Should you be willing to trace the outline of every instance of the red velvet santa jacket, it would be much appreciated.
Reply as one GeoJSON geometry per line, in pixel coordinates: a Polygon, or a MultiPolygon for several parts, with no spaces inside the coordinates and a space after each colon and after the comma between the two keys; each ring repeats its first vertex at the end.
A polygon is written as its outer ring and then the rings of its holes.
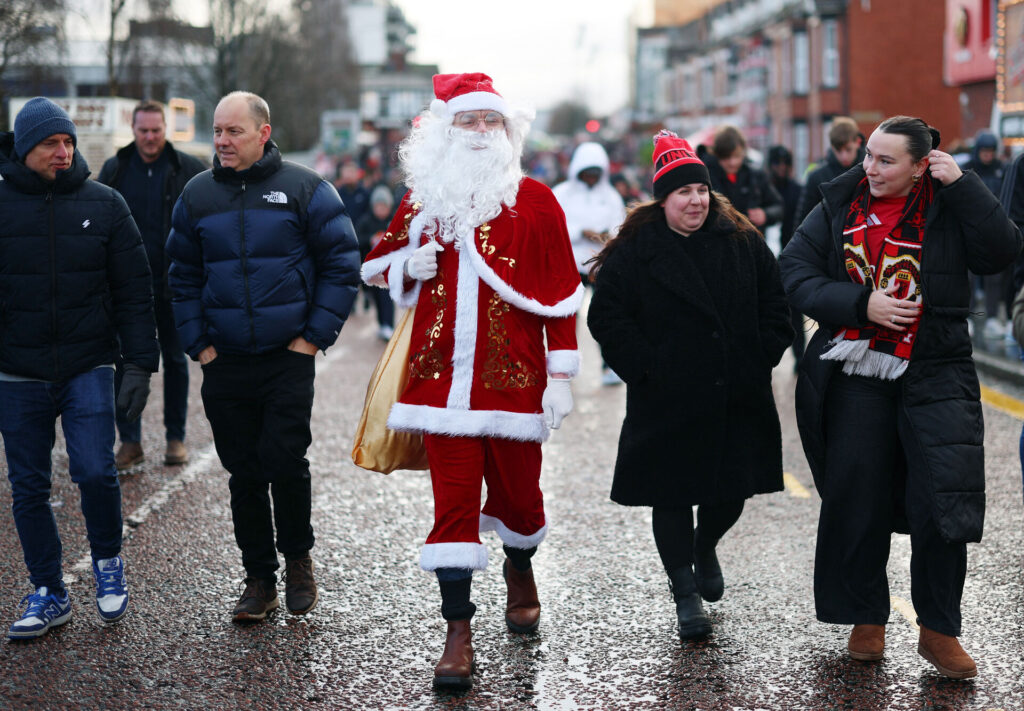
{"type": "Polygon", "coordinates": [[[416,306],[409,352],[410,381],[389,415],[388,425],[391,429],[463,436],[486,436],[526,441],[543,441],[549,436],[540,405],[548,373],[577,374],[580,362],[575,335],[575,316],[584,295],[569,242],[564,214],[548,187],[526,177],[520,185],[515,208],[504,208],[496,218],[475,228],[471,245],[443,243],[444,250],[438,253],[438,276],[425,282],[409,281],[403,277],[403,266],[414,250],[433,236],[423,235],[423,221],[415,218],[419,206],[404,199],[384,236],[367,257],[361,272],[365,283],[388,288],[398,306],[416,306]]]}

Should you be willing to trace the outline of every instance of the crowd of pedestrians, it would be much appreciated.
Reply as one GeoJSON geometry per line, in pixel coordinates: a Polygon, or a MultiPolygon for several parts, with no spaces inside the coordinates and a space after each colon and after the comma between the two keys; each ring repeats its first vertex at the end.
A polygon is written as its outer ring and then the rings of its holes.
{"type": "Polygon", "coordinates": [[[977,665],[958,642],[968,543],[980,540],[984,515],[984,460],[979,386],[971,354],[970,315],[980,277],[993,336],[1013,315],[1024,324],[1022,244],[1024,161],[1001,165],[995,136],[979,133],[969,163],[940,150],[940,133],[917,117],[888,117],[865,138],[850,118],[832,121],[829,152],[800,185],[787,147],[770,146],[764,168],[755,165],[741,129],[722,126],[705,147],[664,131],[654,138],[652,165],[627,171],[593,140],[575,145],[562,179],[534,180],[523,152],[532,114],[507,102],[484,73],[435,75],[434,99],[397,150],[402,184],[345,159],[331,180],[283,158],[272,138],[270,107],[259,95],[238,91],[224,96],[215,108],[211,169],[168,143],[163,106],[145,100],[132,113],[134,140],[106,162],[97,181],[90,181],[73,121],[58,105],[40,96],[27,103],[0,144],[0,419],[16,526],[32,588],[7,636],[32,639],[69,620],[72,608],[62,576],[60,539],[49,503],[54,424],[60,417],[87,527],[100,619],[116,623],[128,609],[118,472],[144,463],[139,419],[148,398],[150,376],[163,362],[167,465],[186,463],[187,356],[202,366],[202,401],[227,482],[245,590],[230,612],[235,623],[259,622],[278,607],[278,574],[283,556],[285,607],[298,616],[317,606],[309,461],[316,353],[334,345],[362,289],[376,308],[379,338],[397,340],[395,307],[412,309],[404,379],[386,427],[415,435],[429,465],[436,517],[420,548],[419,565],[437,578],[446,637],[432,683],[439,688],[469,688],[474,680],[471,579],[489,563],[481,532],[495,532],[503,546],[507,628],[530,634],[540,625],[541,604],[531,559],[549,532],[540,483],[542,444],[574,409],[571,382],[580,370],[576,317],[588,288],[593,290],[587,326],[602,350],[604,385],[626,386],[626,405],[610,497],[621,505],[651,507],[653,534],[685,640],[712,634],[703,602],[722,599],[726,580],[716,550],[751,496],[782,489],[782,443],[771,372],[791,346],[795,355],[797,416],[802,443],[821,498],[813,593],[819,621],[851,626],[849,657],[869,663],[884,658],[889,604],[886,564],[892,532],[910,533],[912,598],[920,620],[919,653],[945,677],[974,677],[977,665]],[[776,259],[762,233],[777,224],[782,252],[776,259]],[[650,175],[650,198],[634,175],[650,175]]]}

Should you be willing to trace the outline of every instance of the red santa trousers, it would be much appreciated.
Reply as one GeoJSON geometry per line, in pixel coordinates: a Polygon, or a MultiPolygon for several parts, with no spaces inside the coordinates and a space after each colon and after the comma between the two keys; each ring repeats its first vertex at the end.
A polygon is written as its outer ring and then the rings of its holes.
{"type": "Polygon", "coordinates": [[[542,541],[547,532],[542,493],[539,486],[541,467],[541,443],[485,437],[448,436],[424,433],[424,442],[430,468],[435,507],[434,525],[421,552],[420,566],[426,571],[447,567],[483,570],[487,563],[487,549],[480,541],[479,531],[495,530],[505,545],[516,548],[532,548],[542,541]],[[480,505],[483,482],[487,484],[487,499],[481,511],[480,505]]]}

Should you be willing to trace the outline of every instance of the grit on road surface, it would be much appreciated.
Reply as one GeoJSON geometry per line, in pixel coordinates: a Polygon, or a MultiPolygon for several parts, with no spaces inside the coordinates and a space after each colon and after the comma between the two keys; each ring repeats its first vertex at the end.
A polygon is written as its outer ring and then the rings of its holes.
{"type": "MultiPolygon", "coordinates": [[[[122,478],[127,536],[124,549],[132,599],[129,617],[105,627],[94,614],[93,583],[77,490],[69,480],[61,436],[54,455],[54,509],[64,541],[65,569],[74,606],[73,620],[37,641],[0,643],[0,709],[74,709],[464,709],[1018,709],[1024,707],[1024,594],[1021,569],[1024,534],[1018,442],[1020,419],[985,405],[988,505],[984,542],[969,546],[969,570],[964,599],[964,646],[978,661],[979,677],[967,682],[946,681],[918,656],[909,589],[909,538],[894,535],[889,570],[893,600],[884,661],[873,664],[850,661],[844,651],[849,628],[818,623],[813,615],[812,572],[818,501],[800,446],[793,417],[791,360],[788,355],[775,373],[775,390],[783,425],[788,491],[749,500],[744,515],[719,547],[728,587],[722,601],[708,605],[715,633],[703,643],[680,643],[675,630],[674,610],[650,532],[650,509],[615,506],[608,498],[625,389],[601,387],[597,348],[581,324],[584,370],[574,383],[576,410],[546,444],[542,479],[551,531],[534,559],[543,609],[537,634],[513,635],[504,628],[500,545],[494,534],[485,534],[492,565],[474,577],[476,674],[474,688],[463,694],[435,693],[430,681],[445,638],[436,581],[417,567],[418,550],[433,520],[429,479],[425,472],[397,472],[387,477],[357,469],[348,457],[368,378],[381,349],[372,315],[359,311],[344,329],[338,345],[319,357],[311,461],[320,605],[306,617],[292,617],[282,608],[263,624],[240,628],[229,621],[243,575],[231,528],[226,475],[216,456],[199,397],[200,370],[193,364],[187,441],[193,458],[186,467],[163,467],[162,382],[156,375],[143,424],[147,461],[122,478]]],[[[0,622],[7,626],[21,611],[19,600],[30,591],[10,512],[10,489],[5,476],[0,484],[0,622]]],[[[990,385],[1021,399],[1006,385],[990,385]]]]}

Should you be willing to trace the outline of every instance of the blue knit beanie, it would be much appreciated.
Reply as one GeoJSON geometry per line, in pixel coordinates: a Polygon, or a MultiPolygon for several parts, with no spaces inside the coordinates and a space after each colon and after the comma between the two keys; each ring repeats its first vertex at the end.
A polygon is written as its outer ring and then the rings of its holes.
{"type": "Polygon", "coordinates": [[[62,133],[70,135],[75,146],[77,147],[76,127],[67,113],[55,103],[43,97],[35,97],[28,101],[20,111],[15,119],[14,128],[15,150],[19,158],[23,160],[36,145],[50,136],[62,133]]]}

